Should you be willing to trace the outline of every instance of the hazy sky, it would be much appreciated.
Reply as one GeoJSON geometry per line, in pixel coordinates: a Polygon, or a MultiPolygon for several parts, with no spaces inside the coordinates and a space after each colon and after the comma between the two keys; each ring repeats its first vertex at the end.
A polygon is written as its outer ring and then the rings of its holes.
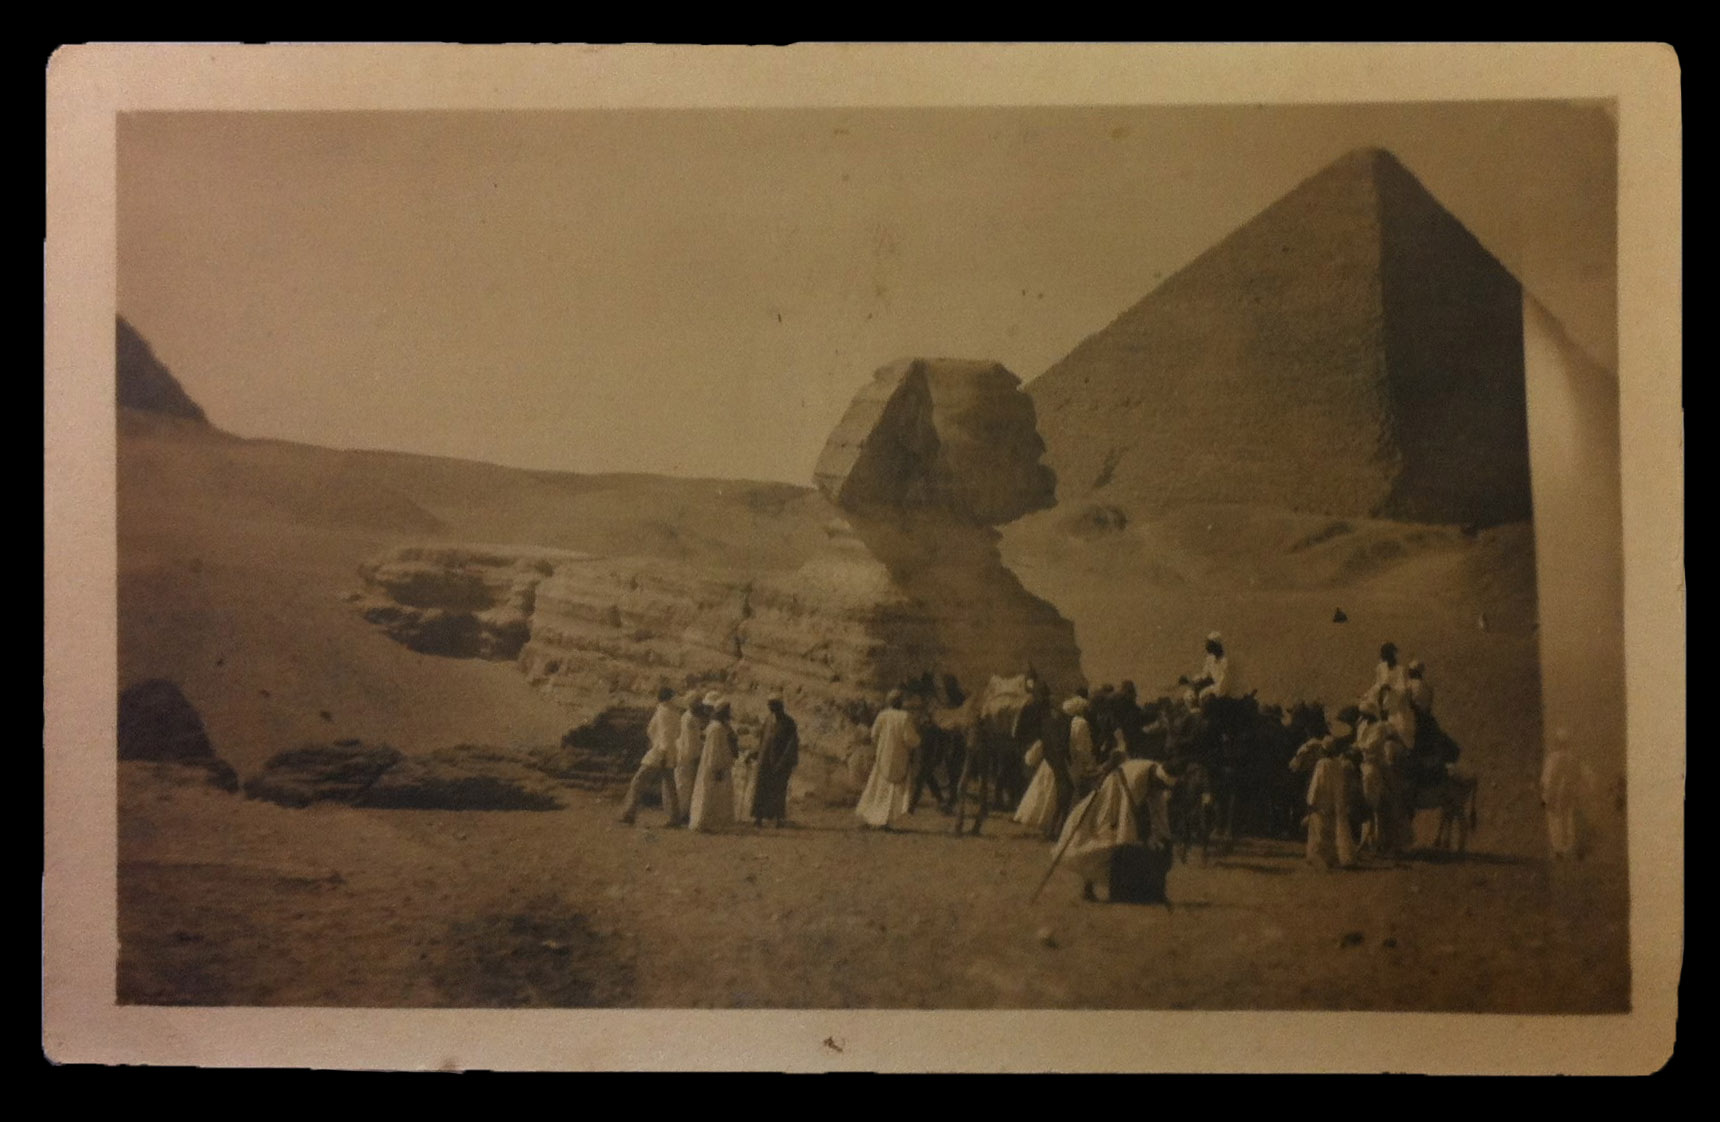
{"type": "Polygon", "coordinates": [[[672,110],[468,113],[155,113],[122,115],[118,133],[118,306],[222,429],[331,446],[397,449],[531,467],[809,481],[816,455],[850,398],[878,365],[911,355],[995,358],[1029,381],[1199,253],[1344,152],[1367,143],[1389,148],[1561,319],[1572,336],[1605,365],[1616,368],[1616,127],[1601,107],[1525,102],[1362,106],[1066,109],[672,110]]]}

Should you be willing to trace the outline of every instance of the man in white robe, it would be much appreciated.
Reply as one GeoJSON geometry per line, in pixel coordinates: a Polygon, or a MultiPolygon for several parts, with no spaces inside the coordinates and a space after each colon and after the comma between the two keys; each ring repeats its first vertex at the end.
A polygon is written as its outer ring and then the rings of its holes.
{"type": "Polygon", "coordinates": [[[721,698],[714,690],[700,697],[696,694],[690,696],[686,710],[683,715],[676,750],[675,769],[677,790],[682,811],[681,824],[686,824],[703,748],[706,723],[710,716],[711,706],[721,698]]]}
{"type": "Polygon", "coordinates": [[[1408,845],[1409,829],[1404,813],[1402,784],[1398,769],[1405,752],[1396,728],[1382,717],[1377,707],[1370,701],[1360,705],[1355,743],[1360,759],[1360,794],[1369,811],[1364,823],[1360,847],[1389,855],[1408,845]]]}
{"type": "Polygon", "coordinates": [[[1096,755],[1091,723],[1087,717],[1092,703],[1077,695],[1069,698],[1062,705],[1063,712],[1070,717],[1069,744],[1069,768],[1076,796],[1084,795],[1092,789],[1104,761],[1096,755]]]}
{"type": "Polygon", "coordinates": [[[1541,776],[1541,796],[1546,813],[1551,857],[1557,860],[1580,859],[1584,856],[1585,843],[1582,814],[1582,803],[1589,776],[1571,749],[1568,729],[1557,729],[1545,758],[1541,776]]]}
{"type": "Polygon", "coordinates": [[[1386,642],[1380,649],[1380,661],[1376,666],[1374,682],[1363,696],[1363,700],[1370,700],[1385,713],[1393,712],[1397,706],[1403,704],[1407,689],[1407,675],[1405,667],[1397,660],[1398,650],[1393,642],[1386,642]]]}
{"type": "Polygon", "coordinates": [[[1062,865],[1084,880],[1083,898],[1095,899],[1094,885],[1109,880],[1112,854],[1120,847],[1144,844],[1163,850],[1171,845],[1168,817],[1168,792],[1175,782],[1160,762],[1142,759],[1120,759],[1114,755],[1111,766],[1104,771],[1095,790],[1073,806],[1056,843],[1062,865]]]}
{"type": "Polygon", "coordinates": [[[629,787],[620,821],[624,824],[633,825],[644,792],[655,783],[660,784],[662,803],[671,825],[680,820],[680,804],[675,783],[675,751],[679,720],[671,703],[674,696],[673,688],[663,687],[658,692],[658,703],[646,731],[649,747],[629,787]]]}
{"type": "Polygon", "coordinates": [[[1233,697],[1233,686],[1230,659],[1223,644],[1221,634],[1215,631],[1208,634],[1205,643],[1205,657],[1200,674],[1192,685],[1197,689],[1197,700],[1204,700],[1209,697],[1233,697]]]}
{"type": "Polygon", "coordinates": [[[920,737],[913,716],[903,708],[903,696],[901,690],[892,690],[887,698],[887,706],[875,719],[871,732],[875,753],[873,769],[856,809],[857,815],[866,826],[889,830],[894,822],[908,813],[912,787],[911,765],[913,752],[920,744],[920,737]]]}
{"type": "Polygon", "coordinates": [[[1334,736],[1328,736],[1323,740],[1321,757],[1315,765],[1307,794],[1308,813],[1307,860],[1321,868],[1350,867],[1355,863],[1355,841],[1350,824],[1353,795],[1348,764],[1338,752],[1334,736]]]}
{"type": "Polygon", "coordinates": [[[734,768],[736,742],[730,723],[731,710],[728,701],[720,696],[710,703],[711,719],[704,732],[704,739],[689,809],[689,829],[702,832],[715,832],[735,823],[734,768]]]}

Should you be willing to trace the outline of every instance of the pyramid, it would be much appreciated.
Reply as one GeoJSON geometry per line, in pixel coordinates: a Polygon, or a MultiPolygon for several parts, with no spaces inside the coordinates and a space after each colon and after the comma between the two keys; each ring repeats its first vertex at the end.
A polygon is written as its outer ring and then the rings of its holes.
{"type": "Polygon", "coordinates": [[[122,317],[116,317],[116,403],[118,407],[137,409],[164,414],[206,424],[207,419],[201,407],[189,397],[168,369],[156,356],[147,341],[122,317]]]}
{"type": "Polygon", "coordinates": [[[1496,524],[1530,517],[1521,286],[1389,152],[1364,148],[1337,160],[1215,245],[1030,384],[1062,507],[1101,502],[1147,518],[1194,503],[1248,503],[1299,511],[1422,522],[1496,524]]]}

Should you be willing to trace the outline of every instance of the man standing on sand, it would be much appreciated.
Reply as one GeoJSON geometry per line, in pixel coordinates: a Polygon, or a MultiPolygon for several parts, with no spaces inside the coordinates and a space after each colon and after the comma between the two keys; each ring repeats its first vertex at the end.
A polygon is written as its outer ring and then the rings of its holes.
{"type": "MultiPolygon", "coordinates": [[[[1075,788],[1071,741],[1075,706],[1066,706],[1055,708],[1049,708],[1040,726],[1039,740],[1042,746],[1044,764],[1050,769],[1054,784],[1055,809],[1053,819],[1046,831],[1047,840],[1055,840],[1061,832],[1075,798],[1075,788]]],[[[1086,699],[1070,698],[1079,704],[1080,711],[1085,712],[1086,699]]]]}
{"type": "Polygon", "coordinates": [[[695,693],[689,695],[686,710],[682,717],[675,759],[676,786],[683,814],[677,824],[687,824],[701,754],[703,748],[705,725],[710,716],[710,706],[720,697],[713,691],[701,698],[695,693]]]}
{"type": "Polygon", "coordinates": [[[1320,744],[1320,758],[1315,765],[1307,794],[1308,815],[1306,857],[1309,863],[1324,869],[1353,867],[1355,861],[1355,838],[1351,831],[1353,792],[1350,773],[1339,740],[1351,731],[1340,722],[1320,744]]]}
{"type": "MultiPolygon", "coordinates": [[[[1136,684],[1131,680],[1124,680],[1111,704],[1112,722],[1117,735],[1121,738],[1121,747],[1131,755],[1139,754],[1145,750],[1144,722],[1145,715],[1139,702],[1136,684]]],[[[1105,741],[1098,741],[1097,746],[1101,752],[1108,753],[1113,748],[1119,746],[1105,741]]]]}
{"type": "Polygon", "coordinates": [[[1403,757],[1402,743],[1394,727],[1383,719],[1371,700],[1359,705],[1354,747],[1359,757],[1360,796],[1368,811],[1363,825],[1360,847],[1384,855],[1396,854],[1402,837],[1399,783],[1399,777],[1393,761],[1403,757]]]}
{"type": "Polygon", "coordinates": [[[1062,711],[1069,717],[1069,767],[1073,785],[1073,799],[1083,798],[1095,788],[1102,767],[1109,755],[1108,751],[1101,754],[1096,750],[1092,722],[1088,719],[1093,704],[1077,695],[1065,700],[1062,711]]]}
{"type": "Polygon", "coordinates": [[[1022,759],[1035,742],[1042,741],[1045,726],[1052,713],[1050,689],[1031,670],[1026,676],[1024,683],[1028,699],[1017,713],[1012,724],[1011,737],[1014,751],[1005,754],[999,765],[998,783],[1008,802],[1018,804],[1025,794],[1030,779],[1022,759]]]}
{"type": "Polygon", "coordinates": [[[910,762],[914,749],[919,746],[920,737],[912,716],[903,707],[903,692],[897,688],[888,694],[885,709],[878,714],[870,733],[876,751],[873,769],[855,811],[864,825],[889,831],[894,821],[907,813],[911,794],[910,762]]]}
{"type": "Polygon", "coordinates": [[[756,763],[756,786],[750,812],[756,826],[762,826],[765,819],[771,819],[778,828],[785,824],[789,779],[798,762],[799,745],[797,724],[785,711],[784,698],[779,694],[772,694],[767,701],[769,711],[760,734],[760,745],[756,763]]]}
{"type": "Polygon", "coordinates": [[[649,747],[629,787],[620,821],[624,824],[633,825],[643,793],[654,783],[661,783],[662,807],[667,811],[669,824],[673,825],[680,820],[680,806],[675,783],[675,748],[678,720],[670,703],[674,696],[673,688],[665,686],[658,691],[658,703],[646,731],[649,747]]]}
{"type": "Polygon", "coordinates": [[[712,717],[704,732],[703,744],[689,809],[689,829],[701,832],[715,832],[734,824],[733,769],[736,755],[734,734],[730,724],[731,710],[728,701],[719,695],[706,699],[712,717]]]}

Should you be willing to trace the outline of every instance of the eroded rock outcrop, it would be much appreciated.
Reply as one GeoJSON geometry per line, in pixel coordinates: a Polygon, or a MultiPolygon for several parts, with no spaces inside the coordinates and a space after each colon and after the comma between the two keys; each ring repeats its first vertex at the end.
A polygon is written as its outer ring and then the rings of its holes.
{"type": "Polygon", "coordinates": [[[1080,667],[1071,624],[1026,591],[1001,562],[995,526],[1054,503],[1055,477],[1043,466],[1032,404],[1014,375],[996,363],[914,359],[886,367],[857,395],[817,465],[825,541],[799,566],[749,569],[656,557],[599,557],[572,552],[495,546],[449,546],[400,548],[363,566],[364,590],[353,597],[363,616],[412,649],[434,655],[516,661],[532,681],[586,717],[651,698],[660,685],[720,684],[746,713],[749,695],[785,689],[813,750],[822,739],[839,759],[856,732],[856,706],[905,681],[950,675],[972,691],[993,675],[1035,669],[1058,690],[1080,684],[1080,667]]]}
{"type": "Polygon", "coordinates": [[[517,656],[529,637],[538,585],[555,572],[552,560],[578,559],[581,554],[454,547],[407,547],[362,565],[359,573],[375,594],[362,600],[364,617],[413,650],[452,657],[511,659],[517,656]]]}
{"type": "Polygon", "coordinates": [[[889,518],[897,512],[934,513],[975,525],[998,525],[1055,503],[1055,475],[1039,461],[1046,448],[1037,430],[1032,399],[1019,390],[1019,379],[996,362],[912,359],[882,367],[856,397],[828,441],[814,472],[819,489],[841,509],[889,518]]]}
{"type": "Polygon", "coordinates": [[[1056,477],[1039,461],[1045,446],[1037,431],[1033,404],[1014,375],[996,362],[915,359],[884,366],[856,398],[828,442],[815,473],[820,490],[843,511],[846,531],[863,549],[864,557],[849,556],[850,566],[881,565],[886,586],[896,599],[888,650],[876,652],[887,682],[929,671],[951,673],[974,687],[996,673],[1014,674],[1032,668],[1058,689],[1074,689],[1081,677],[1072,626],[1047,603],[1027,593],[1001,561],[994,527],[1055,504],[1056,477]]]}

